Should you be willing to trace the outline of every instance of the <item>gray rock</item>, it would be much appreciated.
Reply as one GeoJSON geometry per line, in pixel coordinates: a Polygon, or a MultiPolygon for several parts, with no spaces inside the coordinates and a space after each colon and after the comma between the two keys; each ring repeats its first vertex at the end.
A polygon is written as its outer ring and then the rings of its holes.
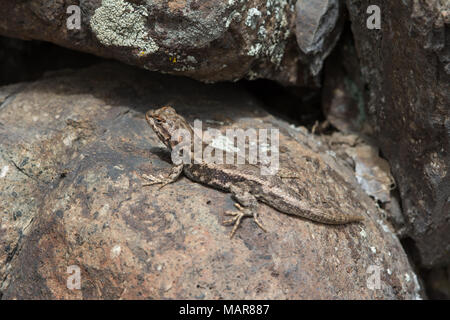
{"type": "Polygon", "coordinates": [[[334,126],[343,132],[349,133],[350,132],[357,133],[367,138],[374,133],[367,120],[367,113],[365,109],[365,83],[362,78],[357,53],[350,30],[346,30],[341,39],[337,47],[326,61],[324,69],[324,79],[322,93],[322,109],[328,121],[334,126]]]}
{"type": "Polygon", "coordinates": [[[234,84],[204,85],[188,79],[151,73],[113,64],[106,64],[79,71],[63,71],[49,74],[41,80],[13,88],[1,88],[0,123],[0,295],[4,299],[72,298],[133,299],[193,298],[202,299],[412,299],[421,297],[421,288],[398,239],[374,202],[358,185],[353,170],[331,151],[320,137],[312,135],[304,128],[294,127],[265,113],[258,102],[240,86],[234,84]],[[278,128],[280,132],[280,166],[299,172],[302,178],[285,181],[302,193],[307,193],[312,205],[324,210],[338,209],[365,216],[364,223],[341,226],[327,226],[280,213],[264,205],[260,206],[260,216],[268,232],[264,233],[249,219],[244,220],[235,237],[229,240],[230,227],[223,225],[224,211],[235,208],[230,195],[192,182],[184,178],[160,190],[155,186],[143,187],[142,174],[157,174],[166,172],[170,166],[170,156],[142,117],[146,109],[159,107],[168,101],[191,122],[199,118],[210,126],[222,130],[232,127],[249,128],[278,128]],[[70,268],[79,268],[81,275],[81,290],[68,290],[67,283],[72,272],[70,268]],[[379,289],[372,286],[377,284],[379,270],[379,289]]]}
{"type": "Polygon", "coordinates": [[[345,18],[344,11],[344,1],[338,0],[312,1],[308,0],[297,0],[295,8],[296,12],[296,36],[297,42],[305,61],[309,64],[310,71],[313,76],[319,75],[325,59],[331,52],[338,40],[340,36],[345,18]]]}
{"type": "Polygon", "coordinates": [[[81,29],[68,29],[67,22],[72,26],[74,10],[67,12],[72,2],[63,0],[49,2],[33,1],[3,1],[0,5],[0,34],[12,37],[49,41],[62,46],[118,60],[151,70],[191,77],[206,82],[229,80],[267,78],[291,85],[316,85],[318,80],[310,71],[309,61],[300,62],[299,51],[295,39],[295,0],[211,0],[207,1],[179,0],[162,1],[88,0],[80,1],[81,29]]]}
{"type": "Polygon", "coordinates": [[[381,0],[377,2],[381,10],[381,30],[367,28],[367,8],[375,3],[369,0],[355,1],[347,0],[348,6],[363,76],[369,89],[366,110],[372,122],[376,136],[384,156],[389,160],[401,194],[403,211],[408,228],[407,232],[418,252],[419,263],[425,266],[430,266],[450,263],[450,81],[449,1],[399,1],[381,0]]]}

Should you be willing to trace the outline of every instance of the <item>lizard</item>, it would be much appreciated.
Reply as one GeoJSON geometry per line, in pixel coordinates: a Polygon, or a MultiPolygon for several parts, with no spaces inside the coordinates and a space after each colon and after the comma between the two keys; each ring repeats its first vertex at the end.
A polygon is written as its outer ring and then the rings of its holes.
{"type": "MultiPolygon", "coordinates": [[[[200,163],[182,163],[173,166],[169,175],[165,177],[161,175],[159,177],[143,174],[142,178],[150,182],[142,185],[144,186],[160,184],[160,189],[167,185],[176,181],[182,174],[193,181],[231,194],[238,211],[226,211],[225,214],[233,217],[223,223],[234,225],[229,238],[232,238],[244,217],[253,217],[254,221],[262,230],[266,231],[258,217],[258,203],[262,202],[280,212],[304,218],[324,224],[344,224],[362,221],[362,216],[339,213],[328,213],[312,207],[292,188],[287,186],[278,175],[261,175],[254,165],[246,164],[239,164],[235,165],[208,163],[204,161],[200,163]]],[[[171,151],[181,142],[182,138],[172,139],[179,129],[185,129],[194,138],[194,130],[187,121],[170,106],[165,106],[156,110],[150,110],[146,112],[145,119],[163,144],[171,151]]],[[[193,150],[193,144],[190,149],[193,150]]]]}

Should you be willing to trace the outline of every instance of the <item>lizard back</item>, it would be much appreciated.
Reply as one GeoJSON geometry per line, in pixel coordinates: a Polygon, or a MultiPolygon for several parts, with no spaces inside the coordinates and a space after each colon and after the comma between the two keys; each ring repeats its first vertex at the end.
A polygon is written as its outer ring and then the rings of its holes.
{"type": "Polygon", "coordinates": [[[312,208],[308,202],[302,199],[301,195],[292,188],[286,185],[280,177],[274,175],[268,176],[260,175],[257,167],[250,165],[220,165],[214,164],[203,163],[197,164],[184,165],[184,173],[189,179],[223,191],[230,192],[231,185],[236,185],[244,189],[251,194],[258,200],[281,212],[309,219],[318,222],[329,224],[343,224],[362,220],[362,216],[344,214],[340,212],[328,212],[316,208],[312,208]]]}

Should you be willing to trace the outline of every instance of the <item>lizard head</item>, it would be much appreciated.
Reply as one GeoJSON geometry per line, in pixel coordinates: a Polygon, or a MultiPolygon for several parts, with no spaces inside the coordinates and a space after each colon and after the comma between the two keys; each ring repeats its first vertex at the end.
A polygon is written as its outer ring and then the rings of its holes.
{"type": "Polygon", "coordinates": [[[161,108],[156,110],[150,110],[146,113],[145,117],[148,123],[153,130],[157,135],[160,140],[170,149],[171,149],[181,141],[172,141],[172,137],[177,136],[177,130],[184,129],[190,132],[192,138],[193,131],[191,127],[184,118],[180,115],[176,113],[175,109],[169,106],[165,106],[161,108]]]}

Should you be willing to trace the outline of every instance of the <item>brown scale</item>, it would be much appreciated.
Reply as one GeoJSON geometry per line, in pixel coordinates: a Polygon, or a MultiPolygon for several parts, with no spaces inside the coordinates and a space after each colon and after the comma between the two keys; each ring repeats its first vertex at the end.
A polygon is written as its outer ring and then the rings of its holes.
{"type": "MultiPolygon", "coordinates": [[[[234,217],[224,223],[235,223],[230,236],[232,237],[237,229],[243,217],[251,216],[259,227],[265,230],[259,221],[257,212],[258,200],[283,213],[294,215],[314,221],[327,224],[344,224],[363,220],[362,216],[345,214],[338,212],[330,213],[314,208],[296,192],[284,184],[281,178],[274,176],[263,176],[258,173],[257,167],[250,165],[223,165],[203,163],[199,164],[175,165],[167,177],[156,177],[149,175],[143,175],[143,178],[150,181],[147,185],[161,184],[160,188],[176,181],[183,172],[189,179],[223,191],[230,192],[239,211],[226,211],[225,214],[234,217]]],[[[146,120],[162,142],[171,150],[182,141],[171,141],[179,129],[185,129],[193,137],[194,131],[187,121],[170,106],[166,106],[156,110],[151,110],[146,113],[146,120]]],[[[193,139],[191,139],[191,150],[193,150],[193,139]]]]}

